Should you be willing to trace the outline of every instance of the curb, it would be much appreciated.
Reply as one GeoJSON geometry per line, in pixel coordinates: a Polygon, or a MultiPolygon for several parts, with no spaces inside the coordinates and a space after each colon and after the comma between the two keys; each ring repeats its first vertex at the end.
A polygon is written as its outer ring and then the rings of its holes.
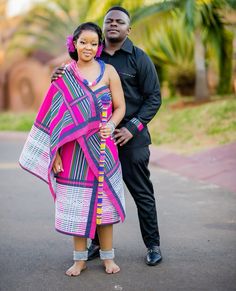
{"type": "Polygon", "coordinates": [[[232,143],[205,150],[190,156],[185,156],[159,149],[155,146],[150,147],[151,152],[150,163],[155,166],[166,169],[172,172],[176,172],[182,176],[188,177],[196,180],[218,185],[233,192],[236,192],[236,142],[232,143]]]}
{"type": "MultiPolygon", "coordinates": [[[[236,142],[224,145],[199,152],[190,156],[186,156],[158,148],[157,146],[151,145],[150,148],[151,155],[150,156],[150,164],[157,167],[165,169],[196,180],[201,181],[220,186],[233,192],[236,192],[236,142]]],[[[28,132],[20,132],[0,131],[0,141],[7,141],[12,140],[25,141],[28,135],[28,132]]]]}

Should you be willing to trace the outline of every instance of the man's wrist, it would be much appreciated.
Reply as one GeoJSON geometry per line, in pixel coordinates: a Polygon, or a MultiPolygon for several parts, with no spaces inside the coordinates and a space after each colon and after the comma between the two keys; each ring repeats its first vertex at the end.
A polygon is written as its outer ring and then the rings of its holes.
{"type": "Polygon", "coordinates": [[[143,131],[141,130],[145,127],[144,126],[137,118],[133,118],[125,124],[124,127],[128,129],[133,136],[137,135],[139,133],[137,132],[143,131]]]}

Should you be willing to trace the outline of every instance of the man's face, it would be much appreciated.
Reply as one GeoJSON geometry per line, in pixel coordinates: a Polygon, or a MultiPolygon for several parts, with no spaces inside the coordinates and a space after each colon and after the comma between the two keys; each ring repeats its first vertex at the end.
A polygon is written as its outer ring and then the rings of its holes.
{"type": "Polygon", "coordinates": [[[106,39],[111,42],[120,42],[124,40],[129,34],[130,30],[130,22],[129,18],[124,12],[117,10],[112,10],[105,16],[103,26],[103,31],[106,39]]]}

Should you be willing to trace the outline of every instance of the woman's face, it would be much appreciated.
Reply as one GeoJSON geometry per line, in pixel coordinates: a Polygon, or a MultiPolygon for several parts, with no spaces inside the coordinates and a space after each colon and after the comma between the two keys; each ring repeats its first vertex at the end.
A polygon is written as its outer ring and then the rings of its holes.
{"type": "Polygon", "coordinates": [[[99,42],[98,34],[96,32],[89,30],[83,30],[79,36],[79,37],[75,43],[74,41],[75,46],[77,50],[78,55],[78,59],[83,61],[87,62],[93,59],[97,53],[99,42]]]}

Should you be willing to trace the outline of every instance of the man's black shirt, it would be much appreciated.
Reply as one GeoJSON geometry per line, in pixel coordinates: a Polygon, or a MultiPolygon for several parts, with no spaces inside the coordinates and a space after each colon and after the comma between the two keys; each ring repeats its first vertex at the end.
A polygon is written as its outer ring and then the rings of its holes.
{"type": "Polygon", "coordinates": [[[124,119],[121,122],[118,127],[125,127],[133,134],[133,138],[125,145],[122,147],[137,147],[149,145],[151,142],[150,136],[146,124],[154,117],[161,105],[161,100],[160,87],[157,74],[154,65],[148,56],[139,48],[133,45],[133,43],[127,38],[120,49],[113,54],[115,55],[110,55],[104,51],[102,53],[101,58],[105,63],[113,65],[120,77],[124,93],[126,104],[126,111],[124,119]]]}

